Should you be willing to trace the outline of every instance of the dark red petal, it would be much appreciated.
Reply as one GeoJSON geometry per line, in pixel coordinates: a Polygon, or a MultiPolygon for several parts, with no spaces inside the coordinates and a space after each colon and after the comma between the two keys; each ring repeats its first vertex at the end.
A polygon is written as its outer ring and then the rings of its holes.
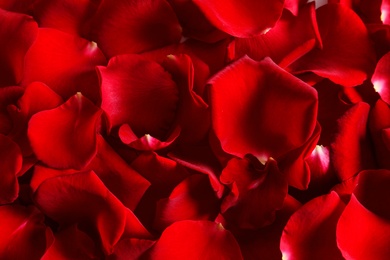
{"type": "Polygon", "coordinates": [[[306,4],[307,2],[307,0],[285,0],[284,7],[284,8],[288,10],[293,14],[296,16],[299,14],[300,10],[300,8],[306,4]]]}
{"type": "Polygon", "coordinates": [[[25,64],[25,57],[26,53],[36,38],[38,31],[38,24],[29,16],[10,12],[0,9],[0,24],[2,25],[0,29],[0,47],[1,45],[0,54],[0,86],[6,86],[19,84],[22,80],[23,68],[25,64]]]}
{"type": "Polygon", "coordinates": [[[372,84],[373,84],[375,89],[379,94],[383,101],[384,101],[388,104],[390,104],[390,75],[389,77],[390,69],[390,53],[388,53],[382,57],[378,62],[374,73],[371,79],[372,84]]]}
{"type": "MultiPolygon", "coordinates": [[[[108,190],[94,172],[84,172],[56,177],[47,180],[42,183],[34,194],[34,199],[37,204],[45,214],[57,222],[63,225],[74,224],[78,224],[86,230],[91,230],[90,235],[97,233],[105,253],[111,253],[114,246],[120,239],[125,229],[127,221],[129,210],[108,190]]],[[[138,226],[134,226],[133,235],[137,235],[141,237],[146,236],[148,233],[138,221],[138,226]]]]}
{"type": "Polygon", "coordinates": [[[0,8],[10,11],[20,13],[29,13],[31,10],[31,6],[35,0],[0,0],[0,8]]]}
{"type": "Polygon", "coordinates": [[[264,169],[259,168],[259,166],[249,158],[240,159],[232,158],[222,172],[220,178],[221,182],[229,186],[231,190],[229,194],[225,198],[221,206],[221,212],[228,225],[239,227],[243,229],[254,229],[263,227],[272,223],[275,218],[275,211],[281,208],[287,193],[288,184],[286,180],[279,170],[276,161],[271,158],[266,164],[264,169]]]}
{"type": "Polygon", "coordinates": [[[0,254],[2,259],[24,259],[39,260],[46,250],[46,233],[51,231],[44,224],[44,216],[34,207],[27,208],[16,205],[0,206],[0,228],[1,232],[0,241],[0,254]]]}
{"type": "Polygon", "coordinates": [[[21,87],[15,86],[11,86],[7,87],[0,87],[0,133],[5,135],[9,134],[13,126],[11,117],[8,110],[8,106],[12,104],[16,104],[17,100],[23,95],[24,91],[25,90],[21,87]]]}
{"type": "Polygon", "coordinates": [[[32,177],[30,183],[30,185],[32,192],[35,192],[42,183],[48,179],[65,175],[68,175],[78,173],[78,171],[76,170],[70,169],[64,170],[60,170],[49,168],[39,164],[35,164],[37,165],[34,165],[34,169],[32,177]]]}
{"type": "Polygon", "coordinates": [[[210,22],[219,29],[233,36],[244,38],[251,37],[265,32],[274,26],[276,22],[280,17],[283,10],[284,0],[269,1],[265,0],[260,0],[256,1],[250,0],[241,1],[235,0],[222,1],[214,0],[209,1],[203,0],[194,0],[194,3],[198,5],[210,22]]]}
{"type": "Polygon", "coordinates": [[[345,206],[336,193],[332,193],[315,198],[303,206],[292,215],[286,225],[281,238],[280,248],[285,259],[293,260],[326,259],[343,259],[342,255],[337,247],[336,240],[336,228],[337,222],[345,206]]]}
{"type": "Polygon", "coordinates": [[[316,48],[290,66],[289,70],[295,73],[311,71],[322,77],[328,78],[334,82],[343,86],[348,87],[359,85],[373,72],[375,65],[375,53],[373,49],[365,26],[356,13],[347,7],[337,4],[327,4],[317,10],[317,17],[318,25],[323,45],[322,49],[316,48]]]}
{"type": "Polygon", "coordinates": [[[111,126],[116,127],[125,124],[129,124],[133,132],[138,136],[148,134],[161,140],[165,138],[169,130],[174,119],[178,100],[178,90],[176,84],[172,80],[170,75],[157,63],[146,59],[138,55],[129,54],[117,56],[111,59],[107,67],[98,67],[101,79],[102,104],[102,108],[108,115],[111,126]]]}
{"type": "Polygon", "coordinates": [[[366,171],[360,173],[358,183],[351,198],[339,220],[337,227],[337,243],[344,256],[348,259],[355,259],[359,260],[368,259],[387,259],[390,254],[389,242],[390,240],[390,226],[389,222],[390,218],[389,203],[389,199],[390,171],[386,170],[366,171]]]}
{"type": "Polygon", "coordinates": [[[36,19],[41,27],[53,28],[72,34],[83,36],[84,38],[88,23],[97,10],[99,1],[89,0],[35,0],[32,11],[35,19],[36,19]]]}
{"type": "Polygon", "coordinates": [[[152,249],[149,256],[153,259],[186,259],[190,260],[201,259],[243,259],[240,250],[239,246],[233,235],[229,231],[225,230],[221,224],[208,221],[181,221],[173,224],[166,229],[152,249]]]}
{"type": "Polygon", "coordinates": [[[245,54],[254,59],[259,61],[268,56],[272,58],[273,61],[283,67],[287,66],[311,50],[316,44],[321,46],[321,40],[320,38],[315,15],[315,8],[314,3],[311,3],[302,8],[297,17],[293,16],[290,12],[284,11],[281,18],[272,29],[265,34],[251,38],[239,39],[234,40],[235,53],[236,59],[245,55],[245,54]]]}
{"type": "Polygon", "coordinates": [[[364,169],[373,168],[374,166],[372,152],[366,131],[367,127],[367,120],[370,108],[367,103],[361,102],[349,109],[338,121],[338,130],[334,141],[331,145],[332,153],[332,163],[340,179],[344,180],[348,179],[364,169]]]}
{"type": "Polygon", "coordinates": [[[44,260],[53,260],[51,259],[62,260],[70,259],[79,260],[87,259],[96,260],[102,258],[102,254],[94,242],[87,234],[82,231],[78,229],[76,225],[72,225],[61,230],[55,234],[54,242],[52,244],[47,250],[41,259],[44,260]]]}
{"type": "Polygon", "coordinates": [[[23,78],[22,85],[26,86],[32,82],[36,81],[40,81],[46,84],[57,93],[65,99],[67,99],[78,92],[82,92],[86,96],[98,104],[100,100],[98,79],[94,66],[106,64],[106,59],[95,44],[77,36],[65,33],[55,29],[44,28],[40,28],[37,39],[26,54],[23,78]]]}
{"type": "Polygon", "coordinates": [[[120,0],[113,2],[109,0],[103,0],[91,26],[93,29],[92,37],[98,44],[106,55],[110,58],[118,54],[133,53],[138,53],[175,43],[179,43],[181,36],[181,28],[176,17],[171,7],[165,0],[137,0],[130,2],[126,0],[120,0]]]}
{"type": "Polygon", "coordinates": [[[54,109],[40,112],[34,115],[29,122],[28,131],[28,136],[35,154],[39,160],[52,167],[59,168],[69,168],[80,169],[86,166],[92,159],[96,152],[96,138],[97,126],[102,111],[81,94],[76,94],[61,106],[54,109]]]}
{"type": "Polygon", "coordinates": [[[19,187],[18,182],[16,177],[17,173],[21,170],[22,166],[22,155],[19,146],[6,136],[0,134],[0,190],[0,205],[10,203],[16,199],[18,195],[19,187]]]}
{"type": "Polygon", "coordinates": [[[109,190],[127,207],[131,210],[134,210],[140,200],[150,185],[150,182],[143,177],[126,163],[99,134],[97,139],[98,143],[98,150],[96,156],[88,167],[95,172],[109,190]]]}
{"type": "Polygon", "coordinates": [[[123,239],[116,244],[118,245],[115,246],[113,254],[107,257],[106,259],[109,260],[121,260],[138,259],[142,259],[141,257],[148,249],[154,245],[155,241],[142,239],[130,238],[131,239],[127,238],[128,239],[123,239]]]}
{"type": "Polygon", "coordinates": [[[264,162],[270,157],[276,158],[300,146],[308,140],[312,134],[316,125],[317,107],[317,94],[314,89],[277,66],[268,58],[258,62],[252,60],[248,57],[244,57],[226,68],[215,76],[210,82],[211,86],[211,98],[212,120],[214,130],[221,143],[223,150],[238,157],[242,157],[250,152],[264,162]]]}
{"type": "Polygon", "coordinates": [[[156,210],[155,225],[156,229],[163,230],[170,225],[178,221],[185,220],[212,220],[217,215],[219,207],[219,201],[211,187],[207,176],[199,174],[195,174],[190,176],[176,186],[170,195],[169,198],[158,201],[156,210]]]}

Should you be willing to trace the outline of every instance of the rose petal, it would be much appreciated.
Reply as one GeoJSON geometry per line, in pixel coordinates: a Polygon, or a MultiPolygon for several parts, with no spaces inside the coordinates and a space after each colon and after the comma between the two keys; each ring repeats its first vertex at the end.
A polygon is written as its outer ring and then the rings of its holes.
{"type": "Polygon", "coordinates": [[[17,100],[23,95],[24,91],[25,90],[21,87],[15,86],[11,86],[7,87],[0,87],[0,133],[5,135],[9,134],[13,126],[11,117],[8,110],[7,111],[8,106],[12,104],[16,104],[17,100]]]}
{"type": "Polygon", "coordinates": [[[208,1],[204,0],[194,0],[194,2],[201,10],[214,26],[223,31],[233,36],[244,38],[255,36],[265,32],[269,29],[273,27],[276,22],[280,17],[282,13],[284,1],[283,0],[271,1],[262,0],[258,1],[252,1],[248,0],[244,1],[231,0],[222,2],[215,0],[208,1]]]}
{"type": "Polygon", "coordinates": [[[34,115],[29,122],[28,131],[28,136],[35,154],[39,160],[52,167],[59,168],[69,168],[80,169],[86,166],[92,159],[96,152],[96,137],[97,125],[102,111],[81,94],[76,94],[61,106],[54,109],[40,112],[34,115]]]}
{"type": "Polygon", "coordinates": [[[44,216],[34,207],[26,207],[15,205],[0,206],[0,220],[1,218],[0,227],[1,232],[0,243],[0,254],[3,259],[25,259],[40,260],[46,249],[46,233],[51,231],[44,224],[44,216]]]}
{"type": "Polygon", "coordinates": [[[371,79],[372,84],[373,84],[375,89],[379,94],[383,101],[384,101],[388,104],[390,104],[390,78],[388,75],[390,71],[390,53],[388,53],[382,57],[378,62],[374,73],[371,79]]]}
{"type": "Polygon", "coordinates": [[[140,239],[130,238],[132,239],[123,239],[116,244],[118,245],[115,246],[113,254],[108,256],[106,259],[111,260],[119,260],[138,259],[142,259],[142,255],[151,247],[154,245],[155,241],[150,240],[140,239]]]}
{"type": "Polygon", "coordinates": [[[138,136],[148,134],[163,141],[169,131],[174,118],[178,100],[178,90],[176,84],[172,81],[171,77],[159,64],[136,55],[129,54],[117,56],[111,59],[107,67],[98,67],[101,79],[102,103],[102,108],[107,114],[109,118],[111,126],[115,127],[126,123],[129,124],[133,132],[138,136]]]}
{"type": "Polygon", "coordinates": [[[290,66],[289,71],[296,73],[311,71],[322,77],[328,78],[336,83],[346,87],[352,87],[361,84],[371,74],[374,69],[375,63],[375,54],[368,36],[367,30],[364,24],[357,15],[350,9],[342,5],[334,4],[327,4],[317,10],[317,17],[318,25],[323,45],[322,49],[316,48],[290,66]]]}
{"type": "Polygon", "coordinates": [[[21,170],[22,166],[22,155],[19,146],[6,136],[0,134],[0,190],[0,205],[10,203],[14,201],[18,196],[19,187],[17,178],[16,177],[17,173],[21,170]]]}
{"type": "Polygon", "coordinates": [[[243,259],[238,245],[235,239],[231,233],[223,228],[223,225],[208,221],[180,221],[173,224],[166,229],[153,247],[150,253],[150,257],[153,259],[186,259],[190,260],[201,259],[243,259]]]}
{"type": "Polygon", "coordinates": [[[104,65],[107,61],[99,49],[95,44],[77,36],[65,33],[55,29],[47,28],[39,28],[38,37],[26,55],[22,85],[26,86],[32,82],[36,81],[40,81],[46,84],[63,98],[67,99],[78,92],[82,92],[86,96],[96,103],[100,102],[98,79],[95,69],[96,65],[104,65]]]}
{"type": "Polygon", "coordinates": [[[0,31],[0,46],[3,46],[0,50],[0,86],[7,86],[19,84],[22,80],[23,68],[25,64],[25,57],[26,53],[37,37],[38,29],[37,23],[29,16],[10,12],[0,9],[0,24],[2,24],[0,31]]]}
{"type": "Polygon", "coordinates": [[[176,17],[171,7],[165,0],[135,0],[130,3],[125,0],[120,0],[113,2],[109,0],[103,0],[91,26],[93,28],[92,37],[98,44],[106,55],[110,58],[118,54],[131,53],[138,53],[171,44],[180,42],[181,37],[181,28],[176,17]]]}
{"type": "Polygon", "coordinates": [[[345,206],[336,193],[332,193],[318,197],[304,205],[291,216],[284,229],[281,239],[280,248],[283,254],[283,259],[339,259],[343,259],[339,250],[336,244],[336,224],[345,206]]]}
{"type": "Polygon", "coordinates": [[[271,157],[277,158],[287,152],[300,146],[309,139],[313,132],[316,124],[317,106],[317,93],[313,88],[284,71],[267,58],[260,62],[255,62],[246,56],[226,68],[210,80],[211,88],[211,101],[213,129],[221,143],[223,150],[231,154],[242,157],[249,152],[264,161],[271,157]]]}
{"type": "Polygon", "coordinates": [[[12,0],[0,0],[0,8],[2,8],[2,9],[14,12],[23,13],[28,13],[31,11],[31,7],[33,3],[36,0],[16,0],[18,1],[12,0]]]}

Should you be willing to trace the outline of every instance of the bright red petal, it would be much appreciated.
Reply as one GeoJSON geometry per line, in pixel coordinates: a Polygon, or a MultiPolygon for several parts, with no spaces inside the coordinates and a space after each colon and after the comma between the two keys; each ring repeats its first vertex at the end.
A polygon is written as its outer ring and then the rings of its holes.
{"type": "Polygon", "coordinates": [[[284,0],[266,1],[268,0],[259,0],[255,1],[251,0],[240,1],[236,0],[221,1],[215,0],[194,0],[194,1],[213,25],[214,25],[219,29],[233,36],[244,38],[251,37],[265,32],[274,26],[276,22],[280,17],[283,10],[284,0]]]}
{"type": "Polygon", "coordinates": [[[61,106],[54,109],[40,112],[34,115],[29,122],[28,131],[28,136],[35,154],[39,160],[52,167],[59,168],[69,168],[80,169],[86,166],[92,159],[96,152],[96,138],[97,126],[102,111],[90,101],[80,94],[76,94],[61,106]]]}
{"type": "Polygon", "coordinates": [[[373,84],[376,91],[377,92],[378,92],[382,99],[384,101],[388,104],[390,104],[390,75],[389,77],[390,69],[390,53],[388,53],[382,57],[377,64],[374,74],[371,79],[372,84],[373,84]]]}

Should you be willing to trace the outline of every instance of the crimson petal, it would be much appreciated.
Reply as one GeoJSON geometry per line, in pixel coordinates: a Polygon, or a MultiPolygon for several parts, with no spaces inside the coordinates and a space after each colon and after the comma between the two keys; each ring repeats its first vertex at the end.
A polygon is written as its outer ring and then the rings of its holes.
{"type": "Polygon", "coordinates": [[[262,0],[254,1],[248,0],[244,1],[234,0],[223,1],[213,0],[194,0],[194,1],[214,26],[223,31],[233,36],[244,38],[251,37],[265,32],[269,29],[272,28],[281,15],[283,10],[284,0],[278,0],[272,1],[262,0]]]}
{"type": "Polygon", "coordinates": [[[76,94],[65,103],[57,108],[40,112],[36,114],[30,119],[28,129],[28,136],[35,154],[39,160],[52,167],[59,168],[69,168],[80,169],[86,166],[92,159],[96,152],[96,138],[97,126],[102,111],[81,94],[76,94]]]}
{"type": "Polygon", "coordinates": [[[375,89],[379,94],[383,101],[384,101],[388,104],[390,104],[390,79],[389,75],[390,71],[390,53],[388,53],[382,57],[378,62],[374,73],[371,79],[372,84],[373,84],[375,89]]]}

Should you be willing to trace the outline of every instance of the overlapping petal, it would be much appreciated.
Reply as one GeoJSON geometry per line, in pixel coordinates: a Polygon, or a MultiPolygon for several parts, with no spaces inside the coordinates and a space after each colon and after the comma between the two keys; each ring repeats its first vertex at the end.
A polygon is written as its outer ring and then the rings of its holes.
{"type": "Polygon", "coordinates": [[[382,100],[386,102],[388,104],[390,104],[390,79],[389,75],[390,69],[390,53],[388,53],[382,57],[378,62],[374,73],[371,79],[372,84],[373,84],[375,89],[379,94],[380,95],[382,100]]]}

